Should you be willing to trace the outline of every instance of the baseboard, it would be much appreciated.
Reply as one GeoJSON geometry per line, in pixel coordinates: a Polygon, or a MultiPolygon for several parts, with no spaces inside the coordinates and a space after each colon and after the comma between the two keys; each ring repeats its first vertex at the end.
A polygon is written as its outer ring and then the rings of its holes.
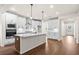
{"type": "Polygon", "coordinates": [[[16,43],[13,43],[5,45],[6,46],[10,46],[15,44],[16,43]]]}
{"type": "Polygon", "coordinates": [[[0,47],[4,47],[4,45],[0,45],[0,47]]]}

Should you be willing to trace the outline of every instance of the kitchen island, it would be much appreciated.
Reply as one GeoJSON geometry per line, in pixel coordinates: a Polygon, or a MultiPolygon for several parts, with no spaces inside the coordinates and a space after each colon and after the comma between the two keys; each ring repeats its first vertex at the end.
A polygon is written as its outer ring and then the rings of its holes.
{"type": "Polygon", "coordinates": [[[16,51],[21,54],[22,54],[28,51],[41,45],[45,43],[46,41],[46,34],[44,33],[37,33],[35,34],[16,34],[15,37],[15,45],[16,51]]]}

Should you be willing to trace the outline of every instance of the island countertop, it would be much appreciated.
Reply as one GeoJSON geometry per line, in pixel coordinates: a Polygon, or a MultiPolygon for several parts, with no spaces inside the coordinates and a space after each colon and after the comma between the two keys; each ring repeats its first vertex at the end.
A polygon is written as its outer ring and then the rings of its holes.
{"type": "Polygon", "coordinates": [[[21,34],[17,34],[14,36],[25,37],[35,36],[42,35],[46,35],[46,33],[36,33],[34,34],[30,33],[26,34],[28,33],[23,33],[21,34]]]}

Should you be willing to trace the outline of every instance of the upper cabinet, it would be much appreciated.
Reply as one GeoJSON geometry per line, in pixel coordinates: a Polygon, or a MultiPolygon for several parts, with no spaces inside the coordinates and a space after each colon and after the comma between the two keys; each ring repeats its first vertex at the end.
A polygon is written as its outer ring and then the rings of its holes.
{"type": "Polygon", "coordinates": [[[6,24],[16,24],[17,19],[17,15],[16,15],[9,13],[4,13],[5,15],[6,24]]]}
{"type": "Polygon", "coordinates": [[[2,23],[6,25],[2,25],[7,29],[9,27],[13,28],[12,27],[10,27],[15,25],[16,28],[17,16],[17,15],[6,12],[2,14],[2,20],[3,18],[2,23]],[[9,26],[9,24],[13,24],[14,25],[9,26]]]}

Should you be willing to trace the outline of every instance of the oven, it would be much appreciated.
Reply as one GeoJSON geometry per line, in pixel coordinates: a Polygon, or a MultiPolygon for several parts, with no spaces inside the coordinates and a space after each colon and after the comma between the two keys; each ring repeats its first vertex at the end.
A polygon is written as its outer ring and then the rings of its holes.
{"type": "Polygon", "coordinates": [[[14,24],[7,24],[6,33],[6,37],[11,37],[15,35],[16,33],[16,25],[14,24]]]}

